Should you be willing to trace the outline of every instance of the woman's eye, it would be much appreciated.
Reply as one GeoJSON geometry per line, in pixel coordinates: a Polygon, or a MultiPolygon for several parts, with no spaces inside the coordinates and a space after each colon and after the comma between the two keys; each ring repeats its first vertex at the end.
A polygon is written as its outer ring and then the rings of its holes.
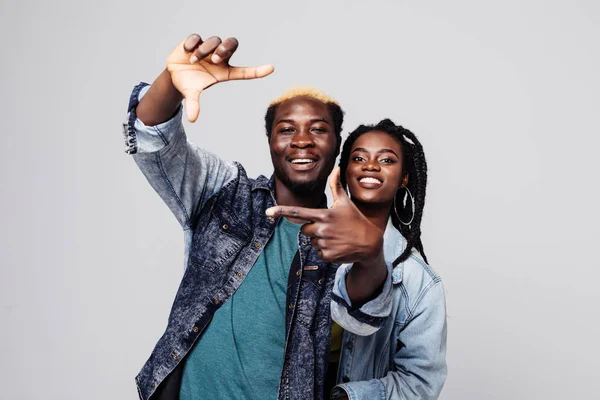
{"type": "Polygon", "coordinates": [[[364,161],[364,158],[363,158],[359,156],[355,156],[351,159],[356,162],[360,162],[364,161]]]}
{"type": "Polygon", "coordinates": [[[385,158],[380,160],[380,162],[387,164],[390,164],[395,163],[395,160],[394,160],[390,158],[385,158]]]}

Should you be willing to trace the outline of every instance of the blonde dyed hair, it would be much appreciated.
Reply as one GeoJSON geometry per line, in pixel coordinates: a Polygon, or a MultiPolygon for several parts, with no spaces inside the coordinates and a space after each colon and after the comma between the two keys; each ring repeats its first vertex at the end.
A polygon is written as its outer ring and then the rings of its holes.
{"type": "Polygon", "coordinates": [[[332,97],[328,95],[322,91],[311,87],[295,87],[285,92],[279,97],[271,102],[269,105],[269,107],[278,105],[288,100],[298,97],[307,97],[312,98],[321,102],[325,104],[334,104],[339,106],[339,103],[332,97]]]}

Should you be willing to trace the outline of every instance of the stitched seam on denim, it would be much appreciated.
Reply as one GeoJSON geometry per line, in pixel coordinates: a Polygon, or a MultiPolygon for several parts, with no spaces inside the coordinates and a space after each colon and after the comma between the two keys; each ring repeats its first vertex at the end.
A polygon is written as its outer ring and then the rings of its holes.
{"type": "Polygon", "coordinates": [[[427,293],[429,293],[430,289],[442,281],[434,281],[427,285],[421,292],[417,298],[417,300],[413,308],[410,312],[409,316],[409,320],[412,319],[414,311],[416,310],[422,301],[425,297],[427,293]]]}
{"type": "Polygon", "coordinates": [[[161,131],[158,127],[159,126],[155,126],[154,128],[158,134],[159,136],[162,140],[165,146],[168,145],[168,142],[165,137],[161,131]]]}
{"type": "Polygon", "coordinates": [[[159,153],[157,151],[156,155],[157,163],[162,174],[164,178],[168,185],[168,186],[180,207],[185,217],[185,222],[186,226],[190,226],[190,219],[188,214],[184,207],[183,203],[177,194],[164,169],[161,158],[159,153]]]}
{"type": "Polygon", "coordinates": [[[322,286],[319,286],[318,284],[311,281],[310,280],[302,279],[301,282],[307,283],[312,285],[313,286],[318,290],[321,290],[322,286]]]}
{"type": "Polygon", "coordinates": [[[381,357],[380,361],[377,366],[377,370],[376,371],[377,373],[382,372],[383,368],[383,364],[387,364],[387,358],[388,360],[387,354],[389,351],[391,347],[390,339],[391,338],[387,337],[386,343],[383,348],[381,354],[385,357],[381,357]]]}
{"type": "Polygon", "coordinates": [[[408,293],[405,286],[404,285],[400,285],[399,287],[401,291],[402,295],[405,300],[404,302],[405,306],[405,311],[407,316],[405,320],[402,323],[404,326],[410,318],[411,311],[410,310],[408,293]]]}
{"type": "Polygon", "coordinates": [[[438,281],[441,279],[438,274],[435,273],[431,267],[419,258],[415,256],[411,255],[408,257],[419,263],[425,270],[433,281],[438,281]]]}
{"type": "Polygon", "coordinates": [[[225,184],[215,195],[217,195],[219,194],[231,185],[237,180],[239,183],[240,178],[241,168],[243,171],[243,167],[239,163],[234,161],[233,164],[237,167],[238,171],[238,175],[225,184]]]}

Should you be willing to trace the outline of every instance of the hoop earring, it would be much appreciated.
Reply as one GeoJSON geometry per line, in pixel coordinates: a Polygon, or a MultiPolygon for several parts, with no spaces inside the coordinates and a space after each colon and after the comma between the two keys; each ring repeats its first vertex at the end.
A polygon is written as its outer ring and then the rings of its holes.
{"type": "MultiPolygon", "coordinates": [[[[394,197],[393,207],[394,205],[394,211],[398,220],[402,225],[409,226],[413,222],[415,215],[415,205],[414,198],[408,187],[404,186],[403,188],[404,188],[409,196],[411,201],[412,211],[412,216],[409,222],[405,222],[401,220],[398,214],[396,207],[396,199],[397,191],[394,197]]],[[[406,205],[406,196],[404,200],[404,205],[406,205]]]]}

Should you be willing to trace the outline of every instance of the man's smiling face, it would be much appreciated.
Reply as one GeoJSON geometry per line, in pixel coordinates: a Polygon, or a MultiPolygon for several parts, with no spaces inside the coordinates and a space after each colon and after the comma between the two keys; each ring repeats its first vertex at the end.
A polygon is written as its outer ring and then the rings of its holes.
{"type": "Polygon", "coordinates": [[[279,104],[275,113],[269,145],[276,178],[293,193],[300,195],[321,194],[314,192],[324,188],[329,174],[333,168],[336,156],[337,137],[330,112],[326,104],[313,98],[305,96],[300,96],[285,101],[279,104]]]}

